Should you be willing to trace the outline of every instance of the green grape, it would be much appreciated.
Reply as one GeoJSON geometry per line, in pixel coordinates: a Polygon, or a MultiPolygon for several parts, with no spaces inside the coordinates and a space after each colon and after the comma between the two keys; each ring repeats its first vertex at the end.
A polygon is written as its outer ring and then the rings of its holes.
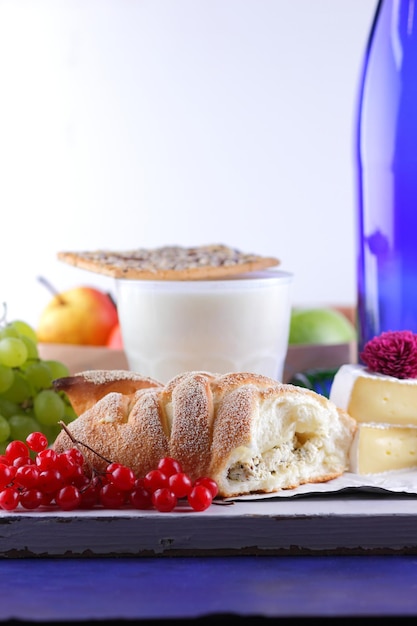
{"type": "Polygon", "coordinates": [[[10,367],[18,367],[24,364],[27,359],[28,354],[28,350],[24,342],[19,337],[6,337],[0,340],[0,363],[10,367]]]}
{"type": "Polygon", "coordinates": [[[43,360],[39,354],[37,333],[34,328],[21,319],[6,323],[3,316],[3,325],[0,325],[0,455],[4,451],[8,442],[14,439],[24,440],[28,434],[37,430],[44,432],[52,443],[61,430],[60,421],[68,423],[77,417],[66,395],[53,389],[53,380],[70,376],[69,368],[63,363],[57,360],[43,360]]]}
{"type": "Polygon", "coordinates": [[[30,384],[34,390],[35,393],[42,389],[50,388],[52,384],[52,378],[51,371],[48,365],[43,361],[39,360],[29,364],[24,370],[27,379],[30,384]]]}
{"type": "Polygon", "coordinates": [[[45,389],[39,392],[34,399],[33,407],[35,416],[39,423],[43,425],[52,425],[57,423],[65,417],[65,405],[64,401],[58,393],[55,390],[45,389]]]}
{"type": "Polygon", "coordinates": [[[0,442],[0,454],[5,454],[6,448],[9,443],[9,440],[7,440],[3,442],[0,442]]]}
{"type": "Polygon", "coordinates": [[[52,378],[53,380],[66,377],[70,375],[69,369],[66,365],[59,361],[55,360],[45,360],[44,362],[48,365],[51,371],[52,378]]]}
{"type": "Polygon", "coordinates": [[[11,417],[12,415],[21,413],[25,414],[24,409],[19,406],[16,402],[13,402],[7,399],[0,395],[0,414],[7,418],[11,417]]]}
{"type": "Polygon", "coordinates": [[[70,423],[72,421],[77,418],[77,415],[71,404],[67,401],[64,400],[65,408],[65,412],[62,421],[66,424],[70,423]]]}
{"type": "Polygon", "coordinates": [[[19,338],[20,336],[18,330],[9,324],[7,324],[7,325],[1,328],[0,329],[0,339],[7,338],[5,337],[10,337],[19,338]]]}
{"type": "Polygon", "coordinates": [[[0,413],[0,442],[4,442],[9,440],[11,433],[11,429],[9,421],[2,415],[0,413]]]}
{"type": "Polygon", "coordinates": [[[27,356],[27,360],[32,360],[39,359],[39,353],[37,345],[33,340],[28,337],[24,335],[21,335],[20,338],[26,346],[28,354],[27,356]]]}
{"type": "Polygon", "coordinates": [[[12,385],[14,378],[14,374],[13,369],[5,365],[0,364],[0,393],[2,393],[8,389],[12,385]]]}
{"type": "Polygon", "coordinates": [[[15,369],[14,374],[14,379],[11,386],[4,392],[2,394],[2,398],[18,404],[31,404],[32,398],[33,397],[31,387],[28,381],[23,373],[15,369]]]}
{"type": "Polygon", "coordinates": [[[24,321],[20,320],[14,320],[9,324],[12,328],[16,329],[20,336],[24,336],[28,338],[36,345],[38,342],[36,331],[29,324],[24,321]]]}
{"type": "Polygon", "coordinates": [[[9,419],[10,431],[10,436],[12,440],[18,439],[25,442],[26,437],[31,433],[40,430],[40,425],[34,417],[30,415],[22,415],[18,414],[10,417],[9,419]]]}

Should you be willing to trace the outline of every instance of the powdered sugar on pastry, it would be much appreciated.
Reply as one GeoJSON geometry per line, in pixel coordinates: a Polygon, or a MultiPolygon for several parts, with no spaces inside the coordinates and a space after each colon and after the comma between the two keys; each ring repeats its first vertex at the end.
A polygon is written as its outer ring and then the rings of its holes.
{"type": "MultiPolygon", "coordinates": [[[[85,380],[82,373],[56,382],[60,390],[70,389],[74,400],[92,384],[99,400],[67,426],[75,439],[87,444],[109,460],[129,465],[140,476],[155,468],[160,458],[168,455],[176,458],[193,479],[203,475],[211,476],[218,483],[220,496],[229,497],[253,493],[265,493],[294,488],[304,483],[327,481],[340,475],[348,468],[349,451],[356,428],[355,420],[329,400],[313,391],[290,385],[284,385],[266,377],[250,373],[212,374],[208,372],[187,372],[176,377],[163,387],[155,381],[134,381],[140,387],[132,393],[132,379],[115,374],[116,391],[107,392],[112,374],[106,375],[102,395],[88,373],[85,380]]],[[[63,430],[55,440],[54,449],[61,451],[71,446],[73,442],[63,430]]],[[[94,453],[86,452],[89,461],[103,470],[106,465],[94,453]]]]}
{"type": "Polygon", "coordinates": [[[79,415],[87,410],[103,397],[107,394],[113,391],[122,391],[123,394],[132,396],[137,390],[158,387],[162,387],[162,383],[148,377],[144,377],[129,370],[88,370],[83,372],[77,373],[73,376],[59,379],[55,381],[55,389],[64,391],[67,394],[77,415],[79,415]]]}

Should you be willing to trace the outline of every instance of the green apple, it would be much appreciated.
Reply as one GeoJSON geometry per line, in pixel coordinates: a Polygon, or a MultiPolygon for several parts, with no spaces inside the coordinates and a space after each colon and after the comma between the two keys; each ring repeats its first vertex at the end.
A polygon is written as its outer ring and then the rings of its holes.
{"type": "Polygon", "coordinates": [[[352,323],[343,313],[331,308],[310,308],[306,309],[293,309],[291,314],[289,340],[289,344],[340,344],[355,341],[357,336],[355,327],[352,323]]]}

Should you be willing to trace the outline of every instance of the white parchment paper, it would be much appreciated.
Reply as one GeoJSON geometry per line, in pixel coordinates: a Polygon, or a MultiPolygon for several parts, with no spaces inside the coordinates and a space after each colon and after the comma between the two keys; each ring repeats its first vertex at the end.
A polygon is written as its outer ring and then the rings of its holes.
{"type": "Polygon", "coordinates": [[[417,495],[417,469],[411,470],[404,470],[393,472],[370,475],[361,475],[348,472],[337,478],[324,483],[319,483],[315,484],[311,483],[302,485],[294,489],[288,490],[283,490],[269,494],[252,494],[230,499],[237,501],[244,500],[255,500],[273,498],[288,498],[302,495],[327,494],[333,494],[340,491],[348,489],[369,492],[393,493],[398,494],[413,494],[417,495]]]}

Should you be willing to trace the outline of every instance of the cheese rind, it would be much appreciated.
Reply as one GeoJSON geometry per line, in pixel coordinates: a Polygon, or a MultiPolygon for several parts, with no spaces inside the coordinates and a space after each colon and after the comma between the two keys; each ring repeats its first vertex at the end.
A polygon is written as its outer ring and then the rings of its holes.
{"type": "Polygon", "coordinates": [[[410,469],[417,467],[417,427],[395,427],[372,424],[359,424],[350,453],[350,471],[360,474],[368,474],[381,473],[399,470],[410,469]]]}
{"type": "Polygon", "coordinates": [[[359,423],[375,423],[402,426],[417,426],[417,379],[400,379],[369,372],[366,367],[359,364],[348,364],[340,367],[334,378],[330,393],[330,399],[339,407],[345,410],[359,423]]]}

